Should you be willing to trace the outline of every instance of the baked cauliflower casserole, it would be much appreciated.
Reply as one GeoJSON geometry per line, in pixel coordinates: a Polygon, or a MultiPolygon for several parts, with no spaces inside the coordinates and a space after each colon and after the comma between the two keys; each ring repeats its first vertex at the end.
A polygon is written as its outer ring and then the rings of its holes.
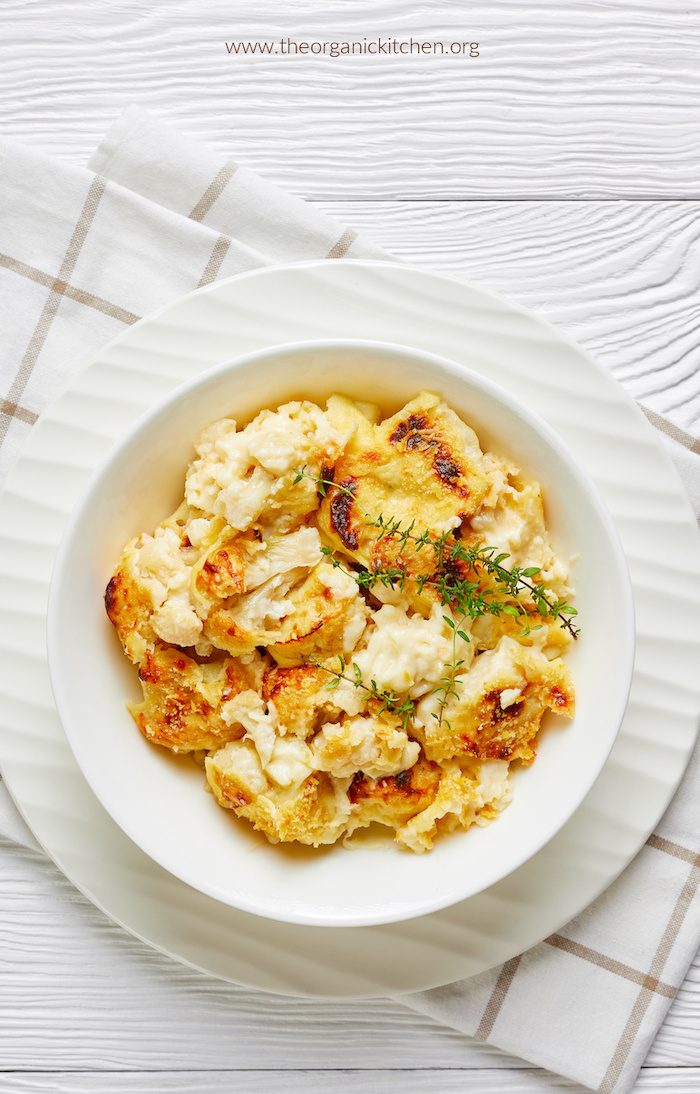
{"type": "Polygon", "coordinates": [[[565,567],[549,545],[540,488],[503,457],[481,450],[477,435],[434,394],[422,393],[385,421],[376,407],[333,395],[324,409],[305,400],[263,411],[242,430],[228,417],[203,430],[186,476],[184,501],[173,515],[127,545],[105,593],[106,608],[127,656],[138,668],[143,700],[128,707],[148,741],[201,760],[217,803],[253,824],[270,840],[328,845],[376,822],[394,831],[398,846],[418,853],[430,849],[437,835],[491,822],[510,800],[509,767],[533,762],[542,718],[547,709],[570,718],[575,703],[570,673],[561,656],[575,636],[565,567]]]}

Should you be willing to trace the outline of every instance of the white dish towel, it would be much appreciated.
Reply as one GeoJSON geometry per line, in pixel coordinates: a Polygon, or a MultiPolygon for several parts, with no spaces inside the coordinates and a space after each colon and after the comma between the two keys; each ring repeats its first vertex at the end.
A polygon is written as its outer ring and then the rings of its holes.
{"type": "MultiPolygon", "coordinates": [[[[237,164],[179,135],[134,106],[121,116],[85,169],[60,163],[15,143],[0,140],[0,312],[3,336],[0,348],[0,473],[4,476],[35,420],[98,350],[130,324],[182,294],[217,279],[265,265],[310,259],[389,258],[380,249],[237,164]]],[[[700,758],[696,752],[674,803],[634,862],[600,899],[566,928],[532,950],[487,973],[442,988],[402,998],[403,1003],[457,1029],[606,1094],[628,1092],[700,942],[700,758]]],[[[700,509],[700,442],[651,412],[651,421],[662,431],[698,513],[700,509]]],[[[36,844],[0,784],[0,835],[30,847],[36,844]]]]}

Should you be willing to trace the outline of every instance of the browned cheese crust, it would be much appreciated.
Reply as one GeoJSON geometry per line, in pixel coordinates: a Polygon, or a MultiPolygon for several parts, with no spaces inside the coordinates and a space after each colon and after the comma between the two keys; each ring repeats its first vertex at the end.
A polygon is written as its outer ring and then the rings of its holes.
{"type": "Polygon", "coordinates": [[[227,527],[224,535],[212,549],[204,553],[192,569],[191,584],[192,600],[196,607],[206,613],[212,606],[221,604],[229,598],[237,596],[245,592],[245,584],[244,569],[246,558],[244,550],[234,540],[234,533],[227,527]]]}
{"type": "Polygon", "coordinates": [[[320,723],[333,720],[336,712],[332,700],[332,693],[325,688],[330,678],[328,673],[310,664],[285,668],[275,664],[266,671],[263,680],[262,696],[265,702],[273,702],[281,723],[293,735],[306,739],[318,729],[320,723]]]}
{"type": "Polygon", "coordinates": [[[315,846],[335,842],[343,830],[335,825],[335,803],[333,790],[329,779],[321,773],[313,773],[294,792],[279,800],[240,775],[240,768],[229,762],[229,751],[225,748],[207,756],[205,763],[208,782],[219,805],[233,810],[274,842],[296,842],[315,846]]]}
{"type": "Polygon", "coordinates": [[[264,645],[277,663],[285,666],[298,665],[311,654],[324,657],[342,652],[344,635],[349,612],[357,609],[349,600],[336,598],[322,579],[332,571],[324,562],[314,570],[288,594],[290,609],[288,616],[270,632],[261,624],[251,623],[239,605],[217,607],[211,611],[205,623],[203,633],[216,647],[234,655],[240,655],[264,645]]]}
{"type": "Polygon", "coordinates": [[[138,726],[149,740],[179,753],[216,748],[229,741],[241,737],[244,731],[239,724],[228,726],[221,716],[221,704],[250,687],[250,675],[245,668],[231,658],[209,664],[199,664],[183,652],[175,648],[158,647],[146,656],[139,669],[144,698],[140,704],[131,704],[129,708],[138,726]]]}
{"type": "Polygon", "coordinates": [[[438,535],[476,513],[490,486],[479,464],[480,451],[474,435],[434,395],[424,394],[408,403],[400,412],[374,427],[358,412],[354,421],[347,403],[332,408],[340,418],[339,425],[355,425],[355,433],[335,467],[332,485],[328,489],[318,514],[319,523],[337,550],[368,567],[403,565],[410,576],[436,571],[436,555],[428,548],[401,553],[395,537],[381,535],[379,528],[368,525],[368,515],[388,514],[406,530],[409,526],[438,535]]]}
{"type": "Polygon", "coordinates": [[[421,759],[408,770],[393,776],[388,776],[378,779],[370,779],[360,771],[355,775],[348,791],[348,796],[356,814],[361,817],[364,825],[376,822],[394,827],[400,827],[426,808],[434,801],[438,791],[442,771],[437,764],[421,759]]]}
{"type": "Polygon", "coordinates": [[[449,699],[441,719],[433,719],[427,727],[415,733],[422,741],[426,756],[437,761],[468,755],[484,759],[517,760],[529,765],[536,756],[536,742],[545,710],[571,719],[574,712],[574,694],[569,668],[560,660],[547,661],[505,637],[493,653],[482,654],[469,675],[456,680],[457,695],[449,699]],[[499,652],[508,649],[509,658],[498,656],[499,652]]]}
{"type": "Polygon", "coordinates": [[[148,651],[152,650],[157,640],[150,621],[153,613],[153,604],[147,590],[138,580],[133,568],[134,551],[127,548],[117,569],[107,585],[105,596],[105,605],[108,616],[115,628],[125,652],[131,661],[138,665],[148,651]]]}

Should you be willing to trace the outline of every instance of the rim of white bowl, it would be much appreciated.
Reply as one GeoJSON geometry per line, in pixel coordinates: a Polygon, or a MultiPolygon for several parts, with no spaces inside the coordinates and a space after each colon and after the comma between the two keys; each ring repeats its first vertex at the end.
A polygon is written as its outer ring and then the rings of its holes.
{"type": "Polygon", "coordinates": [[[635,656],[636,639],[634,597],[626,557],[615,524],[595,483],[577,461],[560,435],[538,414],[498,384],[454,360],[407,345],[379,340],[342,338],[301,340],[259,349],[216,364],[175,387],[168,395],[140,414],[92,472],[68,518],[57,549],[50,582],[46,617],[47,661],[56,708],[73,755],[93,792],[114,821],[137,846],[168,872],[198,890],[230,906],[262,917],[300,925],[335,927],[374,926],[416,918],[449,907],[481,892],[507,877],[549,843],[580,806],[601,773],[617,737],[629,699],[635,656]],[[625,641],[624,686],[620,689],[614,710],[605,712],[609,731],[600,743],[599,761],[579,792],[536,840],[502,868],[497,870],[476,888],[466,888],[463,893],[435,896],[412,907],[386,912],[372,911],[369,901],[367,911],[328,915],[328,907],[284,912],[238,893],[232,898],[225,897],[217,886],[193,877],[150,846],[149,841],[123,815],[118,803],[105,798],[101,781],[95,778],[80,736],[73,731],[69,697],[57,668],[55,651],[59,648],[59,610],[63,571],[69,557],[74,534],[101,483],[115,461],[135,442],[136,438],[192,392],[232,370],[266,360],[322,350],[365,350],[437,367],[458,380],[474,387],[501,403],[543,437],[591,501],[605,530],[619,580],[618,589],[624,600],[625,641]]]}

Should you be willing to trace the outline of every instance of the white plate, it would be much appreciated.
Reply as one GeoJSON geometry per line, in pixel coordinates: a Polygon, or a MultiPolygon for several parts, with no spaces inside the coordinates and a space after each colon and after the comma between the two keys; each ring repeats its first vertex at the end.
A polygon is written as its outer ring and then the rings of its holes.
{"type": "Polygon", "coordinates": [[[700,542],[693,514],[672,464],[645,419],[616,383],[573,343],[536,318],[486,293],[438,276],[385,263],[323,262],[258,271],[198,291],[129,329],[110,345],[33,429],[0,502],[0,580],[4,602],[0,618],[0,759],[6,784],[35,835],[72,881],[124,927],[172,956],[231,981],[288,994],[345,997],[394,994],[431,987],[482,971],[512,956],[554,932],[598,895],[631,859],[655,825],[681,777],[696,736],[700,703],[696,669],[700,652],[700,542]],[[611,758],[583,805],[555,839],[514,874],[462,904],[408,922],[362,928],[318,928],[271,921],[237,911],[195,891],[157,866],[124,835],[93,797],[69,749],[53,705],[45,658],[45,608],[53,556],[67,516],[93,468],[135,417],[180,382],[215,363],[262,347],[307,339],[362,338],[401,343],[464,362],[513,392],[557,429],[600,488],[618,528],[630,565],[637,615],[637,660],[628,710],[611,758]]]}
{"type": "Polygon", "coordinates": [[[140,421],[113,449],[73,511],[56,557],[48,607],[48,662],[56,706],[73,752],[91,788],[115,821],[151,858],[195,888],[237,908],[289,922],[321,926],[375,925],[423,915],[473,896],[512,872],[545,845],[582,803],[607,760],[625,712],[634,661],[634,607],[626,561],[612,522],[591,484],[552,430],[518,401],[463,365],[380,342],[308,342],[264,350],[215,367],[182,385],[140,421]],[[236,821],[205,792],[201,768],[150,744],[136,731],[124,701],[140,697],[136,670],[128,665],[104,610],[104,590],[126,543],[172,511],[182,489],[195,435],[227,412],[243,423],[263,409],[300,395],[300,383],[304,394],[321,404],[336,391],[398,409],[424,389],[436,393],[484,438],[487,428],[500,455],[516,459],[524,474],[542,484],[549,507],[549,528],[559,558],[581,552],[574,567],[576,596],[584,638],[566,652],[576,688],[576,713],[572,725],[544,724],[535,765],[512,773],[513,800],[498,822],[437,842],[431,854],[412,856],[389,842],[380,853],[376,847],[304,849],[297,845],[273,846],[245,822],[236,821]]]}

